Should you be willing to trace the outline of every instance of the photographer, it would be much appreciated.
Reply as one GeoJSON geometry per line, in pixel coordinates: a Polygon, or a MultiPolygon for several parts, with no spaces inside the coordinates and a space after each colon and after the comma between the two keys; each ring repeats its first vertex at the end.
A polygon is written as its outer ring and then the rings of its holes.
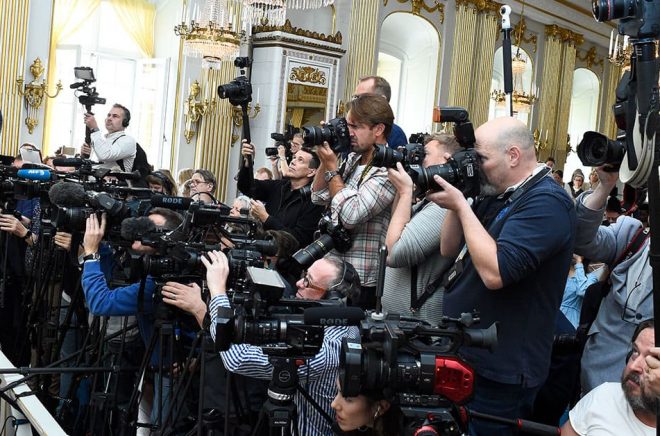
{"type": "MultiPolygon", "coordinates": [[[[434,203],[425,200],[413,206],[413,181],[399,162],[396,169],[388,169],[388,176],[397,191],[392,208],[392,217],[387,231],[386,242],[388,254],[382,302],[386,312],[397,313],[407,316],[413,316],[435,325],[442,316],[442,305],[443,293],[436,291],[443,273],[451,264],[452,259],[441,257],[440,252],[440,233],[437,228],[442,226],[446,211],[434,203]]],[[[447,163],[446,155],[452,155],[461,149],[454,136],[435,132],[425,140],[423,167],[447,163]]]]}
{"type": "Polygon", "coordinates": [[[103,135],[93,114],[87,112],[84,116],[84,122],[91,132],[91,136],[92,144],[84,144],[80,152],[84,155],[89,155],[93,151],[102,168],[112,168],[116,165],[121,166],[123,171],[130,172],[133,170],[133,166],[136,154],[136,140],[125,133],[125,129],[129,125],[131,116],[129,110],[125,107],[119,104],[114,104],[110,110],[105,120],[105,126],[108,133],[103,135]]]}
{"type": "Polygon", "coordinates": [[[391,128],[394,117],[391,109],[386,100],[379,95],[371,94],[363,94],[348,103],[346,121],[348,126],[352,151],[340,169],[338,165],[338,158],[326,141],[316,149],[321,161],[321,166],[316,174],[312,188],[312,201],[316,204],[329,205],[333,223],[341,225],[350,232],[353,240],[351,249],[342,254],[333,249],[332,254],[352,264],[358,272],[363,285],[361,300],[352,302],[366,309],[375,307],[375,289],[378,265],[375,261],[379,247],[383,244],[390,217],[390,207],[395,195],[395,188],[388,179],[386,167],[372,167],[372,161],[376,144],[386,144],[386,138],[391,128]]]}
{"type": "MultiPolygon", "coordinates": [[[[547,376],[550,363],[555,318],[558,311],[573,250],[576,219],[572,201],[566,193],[548,174],[550,170],[543,164],[537,166],[533,135],[523,123],[513,118],[499,118],[483,124],[475,131],[476,145],[475,150],[480,160],[481,195],[472,207],[460,191],[439,176],[434,179],[442,189],[426,195],[428,199],[448,210],[441,231],[441,254],[458,258],[447,276],[456,273],[457,278],[449,283],[445,293],[444,310],[446,315],[453,317],[475,310],[479,312],[482,326],[498,322],[498,344],[493,353],[477,348],[464,348],[460,351],[476,372],[474,399],[468,405],[472,410],[512,419],[529,417],[537,392],[547,376]]],[[[504,424],[473,420],[471,424],[471,434],[513,434],[515,429],[504,424]]]]}
{"type": "MultiPolygon", "coordinates": [[[[336,396],[336,387],[342,338],[346,336],[358,339],[359,333],[357,327],[326,327],[322,345],[319,353],[297,368],[302,386],[320,407],[332,417],[331,401],[336,396]]],[[[315,261],[309,268],[304,278],[297,282],[297,296],[304,299],[317,300],[326,298],[332,293],[338,293],[340,298],[353,298],[360,292],[359,279],[351,265],[337,259],[326,258],[315,261]]],[[[227,370],[260,379],[271,380],[273,369],[268,357],[259,347],[245,344],[233,344],[227,351],[220,353],[227,370]]],[[[215,339],[218,307],[230,307],[226,285],[229,269],[227,258],[221,251],[208,252],[209,260],[202,258],[207,270],[207,284],[211,298],[209,309],[211,320],[211,335],[215,339]]],[[[301,435],[324,435],[331,434],[331,428],[322,415],[297,391],[294,400],[297,407],[297,426],[301,435]]],[[[169,298],[179,299],[177,295],[165,295],[169,298]]]]}
{"type": "MultiPolygon", "coordinates": [[[[387,80],[379,76],[367,76],[359,79],[359,81],[354,92],[354,98],[364,94],[375,94],[380,95],[386,99],[389,104],[391,97],[391,87],[387,80]]],[[[387,136],[387,142],[388,146],[395,149],[400,146],[405,146],[408,142],[405,132],[397,124],[393,123],[391,130],[387,136]]]]}
{"type": "MultiPolygon", "coordinates": [[[[242,166],[238,176],[238,189],[243,193],[260,202],[252,201],[251,208],[251,215],[262,223],[265,230],[283,230],[293,235],[303,247],[311,242],[323,209],[322,207],[314,205],[309,199],[306,193],[319,168],[319,160],[316,154],[306,147],[296,153],[289,166],[289,179],[277,180],[254,180],[251,166],[242,166]]],[[[244,157],[254,156],[254,145],[243,142],[241,152],[244,157]]]]}
{"type": "Polygon", "coordinates": [[[272,160],[273,179],[280,179],[290,177],[289,170],[289,165],[293,157],[304,145],[303,137],[301,133],[295,133],[289,143],[288,151],[286,146],[281,144],[277,147],[278,154],[276,156],[268,157],[272,160]]]}

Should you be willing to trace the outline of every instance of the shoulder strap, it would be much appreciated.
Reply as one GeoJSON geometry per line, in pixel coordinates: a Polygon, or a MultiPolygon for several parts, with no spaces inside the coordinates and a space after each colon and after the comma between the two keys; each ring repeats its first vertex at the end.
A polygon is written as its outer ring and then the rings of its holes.
{"type": "Polygon", "coordinates": [[[611,266],[608,273],[608,278],[614,268],[624,261],[630,259],[633,255],[639,251],[646,240],[650,235],[650,228],[644,228],[642,225],[637,231],[625,249],[617,259],[611,266]]]}
{"type": "MultiPolygon", "coordinates": [[[[116,161],[116,162],[122,171],[123,172],[125,172],[125,169],[123,159],[120,159],[116,161]]],[[[116,141],[125,136],[127,136],[124,134],[119,136],[113,140],[112,144],[113,146],[116,142],[116,141]]]]}

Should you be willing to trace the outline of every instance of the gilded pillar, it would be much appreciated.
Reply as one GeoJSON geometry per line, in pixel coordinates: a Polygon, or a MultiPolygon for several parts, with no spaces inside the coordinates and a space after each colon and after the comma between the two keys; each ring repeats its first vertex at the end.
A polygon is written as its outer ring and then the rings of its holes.
{"type": "Polygon", "coordinates": [[[380,2],[373,0],[355,0],[352,2],[349,37],[350,35],[349,47],[346,53],[346,79],[344,91],[344,101],[350,101],[351,97],[360,77],[375,74],[375,66],[378,23],[378,13],[380,2]]]}
{"type": "Polygon", "coordinates": [[[610,138],[614,139],[617,133],[617,128],[612,110],[612,107],[616,100],[616,88],[620,80],[622,73],[622,68],[618,65],[606,61],[605,68],[605,74],[606,80],[603,81],[601,93],[606,103],[605,107],[606,113],[605,111],[603,122],[600,131],[610,138]]]}
{"type": "Polygon", "coordinates": [[[456,17],[450,75],[449,106],[460,106],[466,108],[474,125],[479,125],[486,121],[488,114],[489,94],[491,83],[495,46],[498,31],[497,16],[501,4],[488,0],[456,0],[456,17]]]}
{"type": "Polygon", "coordinates": [[[3,59],[0,65],[0,108],[2,112],[3,122],[2,133],[0,138],[1,144],[0,154],[7,155],[16,155],[18,151],[22,117],[21,110],[23,106],[22,98],[17,91],[16,79],[24,73],[24,65],[30,62],[25,59],[30,0],[3,0],[0,4],[0,49],[3,59]],[[23,65],[19,65],[22,60],[23,65]]]}
{"type": "Polygon", "coordinates": [[[565,162],[569,145],[568,140],[568,127],[572,96],[573,81],[576,59],[576,40],[573,39],[566,42],[562,48],[562,62],[560,86],[558,98],[558,106],[556,126],[555,136],[556,140],[555,153],[554,153],[557,164],[562,168],[565,162]]]}
{"type": "MultiPolygon", "coordinates": [[[[202,119],[197,136],[195,156],[195,167],[207,169],[213,172],[217,180],[215,195],[221,200],[226,199],[227,184],[230,176],[229,171],[229,157],[232,141],[233,117],[234,109],[227,99],[220,99],[216,98],[215,110],[208,112],[202,119]]],[[[220,68],[202,70],[202,82],[203,90],[210,89],[214,95],[218,86],[229,82],[235,78],[236,70],[232,61],[223,61],[220,68]]]]}

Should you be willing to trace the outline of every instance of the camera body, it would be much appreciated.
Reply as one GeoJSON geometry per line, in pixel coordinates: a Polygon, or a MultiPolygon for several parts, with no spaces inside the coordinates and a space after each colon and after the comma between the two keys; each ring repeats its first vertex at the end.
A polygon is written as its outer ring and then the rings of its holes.
{"type": "Polygon", "coordinates": [[[656,38],[660,37],[660,5],[658,2],[645,0],[593,0],[592,5],[593,14],[596,20],[601,22],[619,19],[618,32],[636,39],[652,38],[656,38]]]}
{"type": "Polygon", "coordinates": [[[351,248],[353,241],[349,231],[344,228],[341,224],[334,225],[330,216],[331,215],[325,214],[318,223],[319,237],[307,246],[298,250],[292,257],[302,268],[307,268],[317,260],[323,257],[330,251],[335,249],[340,252],[346,252],[351,248]]]}
{"type": "Polygon", "coordinates": [[[223,99],[228,99],[231,104],[235,106],[243,106],[252,101],[252,88],[251,83],[247,77],[243,75],[237,77],[232,81],[226,84],[218,86],[218,96],[223,99]]]}
{"type": "Polygon", "coordinates": [[[74,74],[76,78],[81,80],[80,82],[76,82],[70,85],[70,88],[79,90],[81,94],[78,97],[79,102],[89,111],[94,104],[105,104],[107,99],[99,97],[99,93],[97,92],[95,87],[89,86],[96,81],[92,67],[74,67],[74,74]]]}
{"type": "Polygon", "coordinates": [[[338,155],[349,152],[351,148],[350,132],[345,118],[339,117],[331,120],[319,127],[315,126],[302,128],[303,140],[306,146],[311,147],[322,144],[327,141],[334,153],[338,155]]]}
{"type": "Polygon", "coordinates": [[[108,228],[109,230],[118,228],[123,220],[131,216],[131,211],[123,202],[114,198],[109,194],[104,192],[86,191],[85,205],[78,207],[55,207],[53,211],[52,223],[55,228],[71,233],[84,231],[86,227],[86,221],[89,216],[96,214],[100,222],[102,214],[106,213],[108,228]]]}

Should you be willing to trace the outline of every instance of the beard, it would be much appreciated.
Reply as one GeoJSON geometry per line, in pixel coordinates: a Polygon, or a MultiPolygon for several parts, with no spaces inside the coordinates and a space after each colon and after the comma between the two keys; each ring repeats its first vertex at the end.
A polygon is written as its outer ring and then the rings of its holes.
{"type": "Polygon", "coordinates": [[[638,412],[646,412],[654,414],[656,413],[656,398],[652,395],[646,393],[641,381],[639,374],[632,372],[628,373],[628,375],[625,370],[622,376],[621,385],[625,396],[633,411],[638,412]],[[638,384],[640,392],[639,394],[635,394],[630,386],[626,382],[630,380],[638,384]]]}

